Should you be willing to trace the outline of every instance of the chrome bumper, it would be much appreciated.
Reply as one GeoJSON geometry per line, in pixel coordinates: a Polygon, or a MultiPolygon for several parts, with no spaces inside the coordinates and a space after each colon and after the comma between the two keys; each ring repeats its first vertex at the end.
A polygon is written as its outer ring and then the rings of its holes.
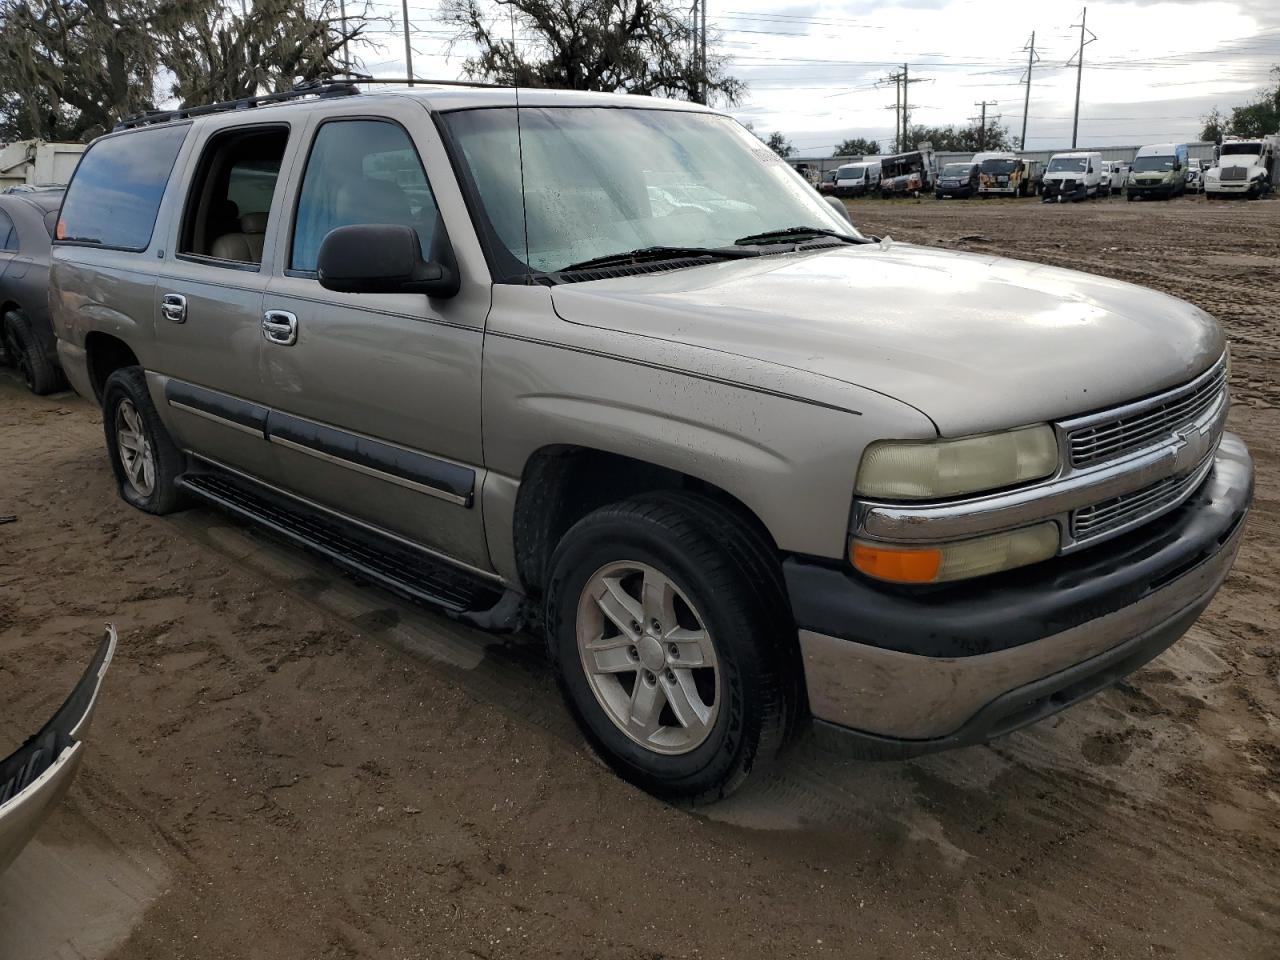
{"type": "Polygon", "coordinates": [[[115,628],[109,625],[92,661],[71,694],[51,720],[9,757],[0,761],[0,872],[11,863],[34,835],[43,821],[68,788],[75,775],[84,752],[84,738],[91,720],[101,683],[115,651],[117,640],[115,628]]]}
{"type": "Polygon", "coordinates": [[[855,578],[844,580],[844,600],[830,600],[836,580],[823,573],[821,602],[812,602],[803,588],[809,581],[797,568],[788,571],[811,712],[821,729],[860,741],[867,755],[900,757],[982,742],[1064,708],[1114,682],[1165,650],[1191,626],[1225,580],[1239,548],[1252,491],[1252,462],[1242,442],[1227,433],[1208,480],[1179,514],[1137,532],[1109,557],[1106,548],[1020,572],[988,578],[979,600],[952,592],[953,602],[938,594],[885,594],[879,604],[855,578]],[[842,618],[857,610],[868,611],[856,631],[837,636],[842,618]],[[1008,634],[1034,632],[1003,643],[1000,624],[1008,634]],[[1070,571],[1054,571],[1054,563],[1070,565],[1070,571]]]}

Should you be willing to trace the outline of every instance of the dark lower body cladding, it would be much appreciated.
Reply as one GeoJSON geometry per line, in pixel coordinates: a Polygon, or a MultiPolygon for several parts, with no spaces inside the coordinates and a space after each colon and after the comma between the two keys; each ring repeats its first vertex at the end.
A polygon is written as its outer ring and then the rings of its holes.
{"type": "Polygon", "coordinates": [[[1168,648],[1195,622],[1226,578],[1238,549],[1253,490],[1253,462],[1240,438],[1225,434],[1211,473],[1189,500],[1172,513],[1107,544],[1018,571],[922,592],[870,583],[843,570],[793,557],[784,568],[797,624],[810,705],[820,738],[863,757],[900,758],[984,742],[1050,715],[1115,683],[1168,648]]]}

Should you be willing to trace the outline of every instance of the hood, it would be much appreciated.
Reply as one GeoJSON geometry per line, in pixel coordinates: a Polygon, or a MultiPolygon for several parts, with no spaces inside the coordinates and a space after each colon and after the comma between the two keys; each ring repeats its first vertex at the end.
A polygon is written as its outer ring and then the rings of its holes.
{"type": "Polygon", "coordinates": [[[802,370],[884,394],[914,406],[931,418],[946,437],[1066,417],[1122,403],[1179,384],[1208,368],[1224,351],[1224,338],[1216,321],[1198,308],[1154,291],[1117,281],[1036,264],[889,242],[726,262],[668,272],[554,286],[551,295],[558,316],[569,322],[615,330],[802,370]]]}

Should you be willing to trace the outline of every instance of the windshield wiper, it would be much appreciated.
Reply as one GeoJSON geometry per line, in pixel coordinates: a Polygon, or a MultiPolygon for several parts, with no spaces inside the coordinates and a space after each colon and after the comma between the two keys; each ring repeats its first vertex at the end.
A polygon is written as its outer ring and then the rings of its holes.
{"type": "Polygon", "coordinates": [[[562,273],[583,270],[666,260],[699,258],[716,259],[738,259],[760,255],[757,251],[747,251],[726,247],[673,246],[658,245],[640,248],[630,251],[604,255],[571,264],[553,272],[562,273]]]}
{"type": "Polygon", "coordinates": [[[843,242],[858,244],[866,242],[866,240],[828,229],[808,226],[794,226],[745,236],[734,241],[735,245],[746,245],[765,244],[773,242],[784,242],[806,237],[816,238],[820,237],[837,239],[843,242]]]}

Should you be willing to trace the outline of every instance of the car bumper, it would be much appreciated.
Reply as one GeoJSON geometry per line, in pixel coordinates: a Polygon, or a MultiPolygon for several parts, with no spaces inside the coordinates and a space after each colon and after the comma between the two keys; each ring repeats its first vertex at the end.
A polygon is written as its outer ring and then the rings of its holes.
{"type": "Polygon", "coordinates": [[[1085,551],[1018,571],[922,593],[875,584],[839,569],[792,558],[783,566],[797,623],[810,708],[821,737],[852,746],[860,756],[899,758],[983,742],[1050,715],[1109,686],[1162,652],[1184,633],[1206,607],[1226,577],[1238,549],[1253,490],[1253,464],[1246,448],[1236,436],[1225,434],[1212,471],[1194,495],[1178,510],[1098,549],[1085,551]]]}
{"type": "Polygon", "coordinates": [[[0,761],[0,871],[4,870],[18,855],[65,792],[74,778],[84,751],[84,742],[102,680],[113,656],[117,641],[114,628],[109,625],[92,661],[71,694],[51,720],[9,757],[0,761]]]}
{"type": "Polygon", "coordinates": [[[972,196],[975,190],[970,186],[965,186],[961,187],[941,187],[935,188],[935,192],[938,197],[961,198],[968,198],[972,196]]]}
{"type": "Polygon", "coordinates": [[[1137,195],[1168,196],[1173,194],[1177,188],[1176,184],[1164,183],[1152,185],[1146,185],[1130,183],[1127,188],[1129,192],[1137,195]]]}

